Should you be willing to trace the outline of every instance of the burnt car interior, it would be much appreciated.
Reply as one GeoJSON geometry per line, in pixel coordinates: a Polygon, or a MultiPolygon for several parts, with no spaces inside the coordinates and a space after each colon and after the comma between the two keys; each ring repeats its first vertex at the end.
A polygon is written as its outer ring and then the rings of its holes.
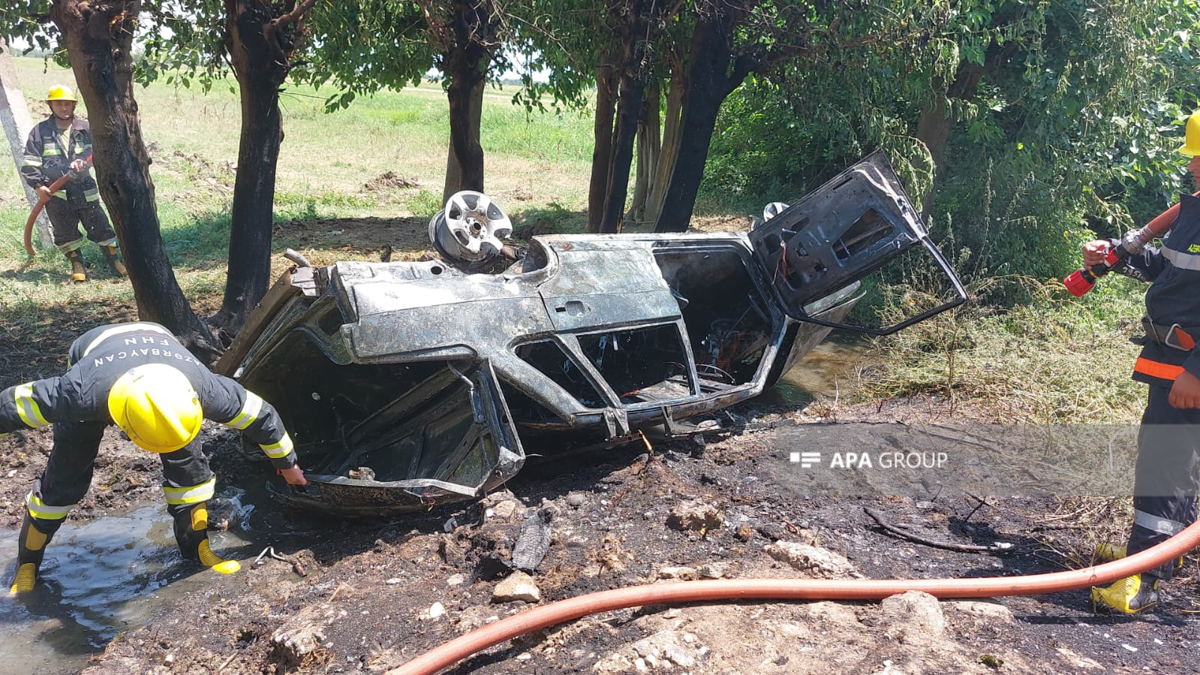
{"type": "Polygon", "coordinates": [[[698,251],[664,245],[654,248],[655,259],[665,279],[677,296],[695,360],[701,392],[706,393],[744,384],[754,379],[761,359],[768,345],[770,334],[777,328],[766,305],[766,299],[752,279],[745,255],[733,247],[713,247],[698,251]]]}

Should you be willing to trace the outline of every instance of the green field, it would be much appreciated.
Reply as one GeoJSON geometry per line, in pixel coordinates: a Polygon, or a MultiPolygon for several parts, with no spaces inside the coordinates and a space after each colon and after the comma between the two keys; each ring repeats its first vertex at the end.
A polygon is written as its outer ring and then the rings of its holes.
{"type": "MultiPolygon", "coordinates": [[[[358,98],[350,108],[330,114],[324,113],[324,100],[331,90],[291,87],[281,97],[285,137],[280,156],[275,207],[277,223],[275,252],[292,245],[319,261],[371,258],[394,228],[398,249],[423,238],[423,224],[440,206],[449,132],[447,99],[438,84],[424,84],[419,87],[358,98]],[[366,183],[388,172],[415,183],[414,187],[365,188],[366,183]],[[355,237],[358,220],[370,224],[369,236],[355,237]],[[307,237],[293,236],[296,223],[309,223],[307,237]],[[312,236],[314,228],[343,235],[312,236]]],[[[220,300],[241,115],[233,81],[224,81],[207,94],[160,83],[136,90],[144,137],[155,163],[151,166],[164,240],[184,291],[202,313],[220,300]]],[[[515,225],[552,215],[563,216],[554,226],[566,230],[579,228],[585,206],[591,155],[591,118],[578,112],[528,114],[510,101],[514,89],[489,89],[485,97],[481,137],[486,156],[487,191],[509,210],[515,225]]],[[[85,303],[130,304],[133,296],[128,284],[110,279],[94,246],[84,247],[94,281],[75,287],[65,280],[66,263],[55,250],[44,251],[28,266],[19,240],[28,209],[12,163],[0,173],[0,261],[7,291],[0,299],[0,313],[12,320],[27,319],[56,305],[85,303]]],[[[15,59],[20,83],[35,121],[46,117],[41,100],[52,83],[74,84],[73,74],[36,59],[15,59]]]]}

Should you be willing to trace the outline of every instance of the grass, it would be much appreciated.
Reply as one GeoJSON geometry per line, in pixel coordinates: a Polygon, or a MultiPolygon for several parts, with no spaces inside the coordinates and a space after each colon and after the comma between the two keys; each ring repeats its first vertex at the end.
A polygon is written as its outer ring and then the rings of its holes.
{"type": "MultiPolygon", "coordinates": [[[[864,400],[927,394],[972,401],[1004,419],[1037,422],[1135,422],[1145,392],[1127,378],[1136,348],[1125,339],[1136,332],[1141,289],[1126,280],[1108,279],[1085,301],[1069,299],[1052,285],[1021,279],[1033,301],[1011,312],[998,312],[976,304],[875,343],[876,357],[886,365],[861,387],[858,397],[864,400]]],[[[348,110],[324,113],[325,92],[291,86],[282,97],[285,133],[277,181],[275,251],[296,247],[318,265],[348,259],[374,259],[383,243],[397,242],[397,251],[425,247],[424,221],[439,207],[447,147],[448,123],[446,99],[437,85],[422,86],[358,99],[348,110]],[[369,191],[364,183],[389,171],[417,185],[369,191]]],[[[137,90],[144,134],[155,160],[151,169],[165,246],[185,294],[200,314],[214,312],[221,298],[240,119],[237,99],[227,82],[204,94],[159,83],[137,90]]],[[[482,143],[486,152],[487,188],[511,213],[516,227],[531,226],[540,231],[577,231],[583,228],[591,148],[591,119],[582,113],[530,113],[511,104],[509,92],[489,90],[484,100],[482,143]]],[[[44,251],[27,264],[19,241],[27,210],[16,173],[3,170],[0,174],[0,271],[6,292],[0,295],[0,348],[47,341],[56,358],[73,335],[102,320],[135,318],[130,284],[107,276],[95,246],[85,246],[84,253],[95,269],[96,281],[76,287],[65,280],[66,265],[56,251],[44,251]],[[70,322],[46,323],[46,315],[70,316],[70,322]]],[[[37,101],[52,83],[73,83],[72,73],[56,70],[36,59],[15,59],[26,99],[37,101]]],[[[745,210],[704,197],[698,213],[745,210]]],[[[34,105],[34,118],[42,117],[41,105],[34,105]]]]}
{"type": "Polygon", "coordinates": [[[1004,312],[973,303],[873,343],[874,356],[886,365],[857,391],[861,401],[917,395],[937,395],[954,401],[971,401],[971,407],[997,420],[1013,423],[1056,424],[1094,423],[1113,424],[1137,423],[1145,398],[1145,387],[1129,378],[1139,348],[1128,339],[1140,334],[1141,296],[1144,286],[1126,278],[1108,278],[1083,300],[1069,296],[1055,279],[1044,283],[1029,279],[1016,280],[1029,288],[1031,301],[1004,312]]]}
{"type": "MultiPolygon", "coordinates": [[[[374,259],[383,240],[395,233],[398,249],[424,246],[420,223],[440,208],[448,142],[448,107],[438,84],[424,83],[418,87],[358,98],[350,108],[329,114],[323,112],[327,90],[290,86],[281,97],[285,136],[280,155],[275,204],[277,227],[273,249],[298,248],[315,261],[374,259]],[[416,187],[367,190],[365,183],[387,172],[416,182],[416,187]]],[[[230,222],[229,212],[239,139],[240,111],[232,81],[225,81],[206,94],[158,82],[136,91],[144,137],[154,160],[151,168],[164,244],[183,291],[200,314],[212,312],[220,302],[230,222]]],[[[509,212],[516,226],[544,221],[547,213],[585,211],[591,154],[592,120],[584,113],[529,113],[511,103],[512,91],[490,90],[485,95],[481,131],[488,190],[509,212]]],[[[37,319],[64,306],[82,310],[77,323],[62,330],[73,335],[102,320],[135,318],[133,295],[128,282],[110,278],[98,250],[89,244],[83,249],[93,277],[85,286],[67,282],[65,262],[55,249],[43,250],[28,262],[20,244],[28,208],[16,170],[0,170],[0,273],[6,293],[0,294],[0,350],[19,341],[39,340],[37,319]],[[113,318],[104,308],[121,308],[113,318]]],[[[17,58],[14,65],[34,123],[46,117],[41,98],[52,84],[74,84],[73,74],[36,59],[17,58]]],[[[578,230],[583,221],[575,216],[553,229],[578,230]]],[[[56,337],[50,340],[52,350],[70,343],[56,337]]]]}

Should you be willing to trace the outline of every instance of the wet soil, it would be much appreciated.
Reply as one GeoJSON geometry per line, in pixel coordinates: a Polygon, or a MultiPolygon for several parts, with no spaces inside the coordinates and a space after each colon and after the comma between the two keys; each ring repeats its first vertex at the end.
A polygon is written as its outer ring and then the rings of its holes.
{"type": "MultiPolygon", "coordinates": [[[[775,541],[811,543],[846,558],[857,574],[874,578],[990,576],[1050,572],[1079,564],[1070,558],[1090,541],[1054,500],[954,499],[795,497],[777,477],[779,427],[832,422],[827,408],[763,401],[730,410],[731,432],[635,446],[555,460],[555,448],[525,448],[536,458],[502,491],[474,504],[405,517],[341,521],[283,512],[262,500],[254,547],[268,543],[303,566],[302,578],[289,563],[269,559],[219,583],[194,585],[157,617],[116,637],[85,672],[250,673],[383,671],[464,632],[524,609],[524,602],[493,603],[498,561],[508,560],[527,513],[547,509],[553,538],[546,556],[533,575],[544,602],[617,587],[651,582],[678,565],[729,578],[812,576],[773,559],[763,549],[775,541]],[[1018,555],[998,556],[945,551],[898,539],[880,529],[862,510],[867,505],[928,537],[957,543],[1026,543],[1018,555]],[[718,509],[723,523],[701,532],[668,526],[670,510],[694,499],[718,509]]],[[[1165,587],[1162,612],[1135,619],[1095,616],[1084,592],[999,600],[995,603],[725,603],[629,609],[598,615],[492,648],[453,669],[456,673],[668,672],[1198,672],[1195,562],[1190,559],[1181,576],[1165,587]]],[[[76,515],[82,520],[116,507],[157,500],[157,466],[107,437],[95,484],[76,515]]],[[[4,462],[24,453],[24,465],[6,464],[2,510],[7,528],[15,526],[24,490],[42,463],[49,436],[35,431],[0,441],[4,462]]],[[[837,423],[942,420],[950,416],[945,403],[931,400],[837,407],[837,423]]],[[[223,485],[261,486],[266,474],[243,459],[232,435],[207,431],[215,469],[223,485]]]]}

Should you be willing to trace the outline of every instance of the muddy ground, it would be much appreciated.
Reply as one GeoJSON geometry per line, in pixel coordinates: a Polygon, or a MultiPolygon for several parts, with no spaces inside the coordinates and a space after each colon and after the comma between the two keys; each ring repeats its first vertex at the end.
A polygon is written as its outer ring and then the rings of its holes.
{"type": "MultiPolygon", "coordinates": [[[[299,562],[305,577],[286,562],[268,560],[185,598],[153,622],[119,635],[86,673],[306,673],[384,671],[452,637],[531,606],[522,600],[499,602],[494,595],[528,517],[549,520],[550,547],[532,577],[543,603],[604,589],[693,578],[993,576],[1049,572],[1078,564],[1069,558],[1088,544],[1090,534],[1071,519],[1071,508],[1055,500],[950,499],[795,497],[777,479],[779,430],[795,424],[830,424],[828,409],[760,406],[735,408],[729,433],[627,447],[559,460],[532,460],[517,478],[479,503],[404,517],[343,521],[284,514],[265,501],[259,510],[274,513],[278,552],[299,562]],[[867,505],[931,538],[958,543],[1021,543],[1019,554],[1002,556],[939,550],[893,537],[863,514],[867,505]]],[[[1138,619],[1094,616],[1084,592],[980,602],[941,602],[915,592],[879,603],[757,602],[633,608],[590,617],[492,648],[454,668],[455,673],[691,672],[695,673],[1198,672],[1195,563],[1190,559],[1181,577],[1166,587],[1162,612],[1138,619]]],[[[73,518],[158,499],[156,462],[107,437],[91,492],[73,518]]],[[[6,528],[16,526],[24,492],[44,462],[49,432],[23,432],[0,442],[4,480],[0,506],[6,528]]],[[[838,408],[836,424],[944,418],[944,403],[922,402],[838,408]]],[[[263,472],[245,462],[230,434],[205,430],[214,466],[223,484],[261,484],[263,472]]],[[[525,449],[551,456],[549,447],[525,449]]]]}

